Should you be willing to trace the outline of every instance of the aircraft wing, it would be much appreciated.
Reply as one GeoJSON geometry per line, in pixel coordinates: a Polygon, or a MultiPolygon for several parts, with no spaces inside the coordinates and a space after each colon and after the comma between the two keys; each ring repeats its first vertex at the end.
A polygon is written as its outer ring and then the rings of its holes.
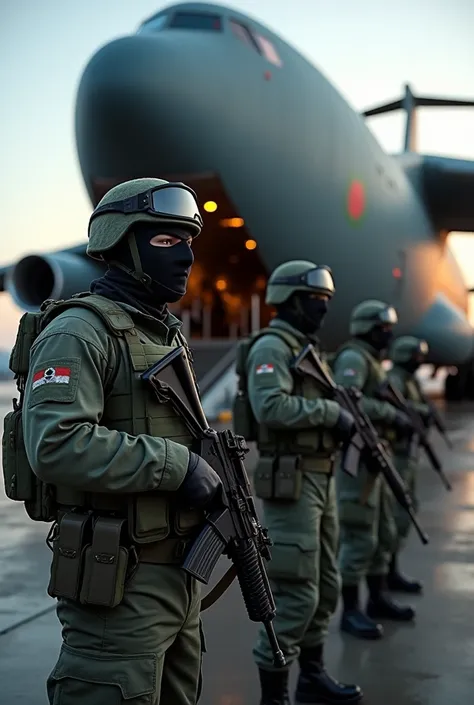
{"type": "Polygon", "coordinates": [[[427,208],[435,227],[441,230],[474,232],[474,161],[457,159],[438,156],[421,155],[414,153],[405,153],[396,157],[414,185],[427,208]]]}

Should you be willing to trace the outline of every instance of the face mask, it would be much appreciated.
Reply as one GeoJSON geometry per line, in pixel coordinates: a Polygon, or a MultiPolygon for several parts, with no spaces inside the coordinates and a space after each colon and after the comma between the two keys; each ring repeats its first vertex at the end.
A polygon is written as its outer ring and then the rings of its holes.
{"type": "Polygon", "coordinates": [[[379,351],[384,350],[388,348],[393,338],[393,331],[390,329],[386,330],[381,328],[375,328],[371,333],[370,338],[370,342],[375,349],[379,351]]]}
{"type": "Polygon", "coordinates": [[[308,297],[300,297],[299,302],[302,314],[303,323],[308,330],[307,332],[316,332],[322,325],[328,309],[328,301],[321,299],[316,299],[308,297]]]}
{"type": "Polygon", "coordinates": [[[415,373],[421,365],[422,363],[415,359],[414,359],[404,364],[404,366],[407,371],[411,373],[415,373]]]}
{"type": "Polygon", "coordinates": [[[150,224],[140,224],[134,230],[135,238],[143,271],[152,279],[151,286],[154,295],[158,301],[169,303],[175,303],[186,294],[187,283],[191,267],[194,261],[194,256],[191,248],[186,239],[190,237],[190,233],[181,228],[174,228],[170,225],[159,228],[150,224]],[[150,239],[158,234],[168,234],[174,237],[180,237],[181,241],[172,246],[164,247],[150,245],[150,239]]]}

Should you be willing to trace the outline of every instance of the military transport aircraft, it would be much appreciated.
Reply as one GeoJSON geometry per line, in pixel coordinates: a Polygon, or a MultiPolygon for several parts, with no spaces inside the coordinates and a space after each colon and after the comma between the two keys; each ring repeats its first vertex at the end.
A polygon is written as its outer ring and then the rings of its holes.
{"type": "MultiPolygon", "coordinates": [[[[142,23],[135,34],[112,41],[94,54],[84,71],[78,91],[76,109],[76,140],[81,169],[93,205],[112,185],[134,177],[155,176],[186,182],[196,190],[205,216],[205,229],[195,245],[197,268],[190,295],[199,295],[205,287],[231,310],[239,311],[263,291],[268,271],[285,259],[304,258],[332,266],[337,290],[323,337],[328,349],[340,344],[347,334],[349,313],[354,304],[368,297],[392,302],[399,311],[399,332],[420,335],[429,341],[432,362],[437,365],[464,365],[457,379],[466,386],[474,357],[474,333],[466,317],[468,293],[460,270],[446,243],[450,230],[474,231],[474,162],[416,154],[414,147],[416,106],[474,106],[474,102],[415,97],[407,85],[403,99],[357,114],[318,69],[275,33],[250,17],[224,6],[204,3],[180,3],[168,7],[142,23]],[[404,108],[407,118],[404,153],[394,157],[384,153],[368,128],[363,117],[404,108]]],[[[2,286],[22,309],[35,310],[46,297],[64,297],[85,288],[102,269],[86,257],[84,244],[54,253],[34,253],[3,269],[2,286]]],[[[262,303],[260,314],[263,319],[270,315],[262,303]]]]}

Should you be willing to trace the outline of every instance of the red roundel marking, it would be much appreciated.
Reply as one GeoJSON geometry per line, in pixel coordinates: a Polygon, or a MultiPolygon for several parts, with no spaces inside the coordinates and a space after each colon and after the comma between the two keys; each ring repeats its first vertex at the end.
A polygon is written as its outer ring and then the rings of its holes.
{"type": "Polygon", "coordinates": [[[363,184],[359,180],[354,180],[350,186],[348,194],[348,213],[351,218],[357,220],[363,215],[365,208],[365,192],[363,184]]]}

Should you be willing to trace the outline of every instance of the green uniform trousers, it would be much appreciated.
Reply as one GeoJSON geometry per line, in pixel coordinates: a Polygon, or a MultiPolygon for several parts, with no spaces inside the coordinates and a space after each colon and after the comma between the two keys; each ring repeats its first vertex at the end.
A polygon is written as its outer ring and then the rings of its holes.
{"type": "Polygon", "coordinates": [[[176,566],[141,564],[128,584],[122,603],[114,608],[86,606],[64,599],[58,601],[57,613],[62,626],[63,643],[57,664],[48,679],[47,687],[50,705],[194,705],[198,699],[201,681],[201,655],[204,647],[200,619],[200,589],[198,583],[176,566]]]}
{"type": "MultiPolygon", "coordinates": [[[[397,454],[394,458],[395,465],[398,472],[406,485],[416,513],[418,509],[419,503],[417,498],[416,485],[416,479],[418,463],[418,458],[411,458],[407,455],[397,454]]],[[[397,528],[396,552],[400,551],[404,546],[412,526],[409,516],[405,510],[404,510],[395,502],[394,516],[397,528]]]]}
{"type": "Polygon", "coordinates": [[[375,478],[369,474],[365,466],[361,464],[356,479],[341,471],[337,474],[337,492],[340,527],[340,538],[338,559],[343,585],[355,585],[368,575],[386,575],[396,545],[397,531],[394,516],[394,498],[382,475],[375,478]],[[367,495],[367,487],[372,488],[367,495]]]}
{"type": "MultiPolygon", "coordinates": [[[[312,648],[322,644],[327,634],[329,621],[336,608],[340,593],[340,580],[336,557],[338,537],[338,526],[334,479],[331,474],[311,472],[303,475],[301,496],[296,502],[263,500],[265,524],[274,543],[271,549],[272,559],[266,566],[275,600],[277,613],[273,623],[280,646],[289,665],[297,658],[301,649],[312,648]]],[[[266,670],[273,670],[273,656],[266,633],[262,627],[253,652],[257,666],[266,670]]]]}

